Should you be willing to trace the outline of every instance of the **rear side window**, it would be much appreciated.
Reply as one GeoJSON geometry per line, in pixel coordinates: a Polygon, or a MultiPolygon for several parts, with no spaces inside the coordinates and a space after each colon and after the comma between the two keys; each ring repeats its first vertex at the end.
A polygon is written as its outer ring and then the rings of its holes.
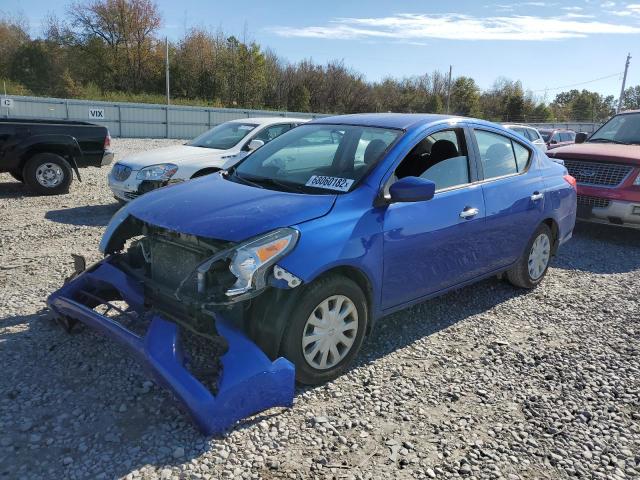
{"type": "Polygon", "coordinates": [[[475,130],[474,133],[478,146],[485,179],[489,179],[518,173],[526,170],[531,154],[529,150],[520,144],[502,135],[480,130],[475,130]]]}

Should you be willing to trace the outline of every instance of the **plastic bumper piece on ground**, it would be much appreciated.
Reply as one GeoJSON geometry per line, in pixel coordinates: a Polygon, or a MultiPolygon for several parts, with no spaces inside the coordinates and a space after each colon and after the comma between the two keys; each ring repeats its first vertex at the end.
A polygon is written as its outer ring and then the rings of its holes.
{"type": "Polygon", "coordinates": [[[275,406],[290,407],[293,401],[295,372],[292,364],[284,358],[279,358],[273,362],[249,339],[220,316],[215,316],[218,333],[228,341],[228,351],[221,357],[222,371],[218,382],[218,392],[215,396],[184,367],[184,358],[181,350],[177,325],[164,319],[158,315],[153,316],[145,336],[138,336],[114,320],[99,313],[81,302],[88,297],[83,293],[93,291],[97,288],[110,287],[116,289],[133,310],[144,315],[144,306],[142,285],[110,264],[107,259],[83,273],[52,294],[48,299],[49,306],[56,314],[80,321],[120,343],[130,351],[158,383],[170,390],[184,406],[205,435],[217,435],[223,432],[245,417],[275,406]]]}

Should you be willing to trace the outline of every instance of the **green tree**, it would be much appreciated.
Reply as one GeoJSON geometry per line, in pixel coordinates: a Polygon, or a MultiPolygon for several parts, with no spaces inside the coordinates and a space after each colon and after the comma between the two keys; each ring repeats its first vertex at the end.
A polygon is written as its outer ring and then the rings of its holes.
{"type": "Polygon", "coordinates": [[[310,102],[311,96],[309,90],[303,85],[298,84],[293,86],[288,96],[288,104],[287,109],[291,111],[298,112],[310,112],[310,102]]]}
{"type": "Polygon", "coordinates": [[[480,97],[480,90],[475,81],[469,77],[462,76],[457,78],[453,84],[452,83],[450,104],[452,113],[465,116],[480,116],[480,105],[479,101],[480,97]]]}
{"type": "Polygon", "coordinates": [[[640,109],[640,85],[635,86],[627,88],[624,93],[624,97],[622,107],[623,110],[631,110],[640,109]]]}
{"type": "Polygon", "coordinates": [[[52,86],[59,77],[56,75],[58,68],[51,58],[44,42],[39,40],[27,43],[19,47],[12,59],[9,68],[9,77],[13,80],[22,84],[37,95],[48,95],[52,94],[52,86]]]}

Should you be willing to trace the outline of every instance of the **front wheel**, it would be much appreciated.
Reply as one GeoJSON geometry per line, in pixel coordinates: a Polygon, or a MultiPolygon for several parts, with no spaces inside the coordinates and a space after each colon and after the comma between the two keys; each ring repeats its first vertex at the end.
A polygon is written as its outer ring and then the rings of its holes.
{"type": "Polygon", "coordinates": [[[356,283],[345,277],[338,275],[332,275],[320,279],[309,285],[303,293],[300,302],[294,309],[283,339],[282,354],[296,366],[296,380],[301,384],[315,385],[334,379],[343,373],[354,359],[362,345],[367,326],[369,314],[365,295],[356,283]]]}
{"type": "Polygon", "coordinates": [[[72,179],[72,169],[69,163],[62,157],[58,155],[50,153],[41,153],[33,156],[27,162],[24,171],[24,178],[25,182],[31,189],[37,193],[47,195],[56,195],[68,192],[72,179]]]}
{"type": "Polygon", "coordinates": [[[546,224],[541,224],[532,236],[522,257],[507,273],[507,278],[509,282],[518,287],[531,289],[537,286],[543,279],[548,269],[552,253],[553,237],[551,230],[546,224]]]}

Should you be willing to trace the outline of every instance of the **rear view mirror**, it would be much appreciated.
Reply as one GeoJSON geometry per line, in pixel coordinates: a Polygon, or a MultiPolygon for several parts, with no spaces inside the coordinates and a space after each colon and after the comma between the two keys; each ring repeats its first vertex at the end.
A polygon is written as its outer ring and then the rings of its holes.
{"type": "Polygon", "coordinates": [[[424,201],[432,199],[435,193],[436,184],[430,180],[418,177],[409,176],[398,180],[390,186],[389,192],[392,202],[413,202],[424,201]]]}
{"type": "Polygon", "coordinates": [[[578,132],[576,135],[575,139],[575,143],[584,143],[587,139],[588,138],[588,134],[584,132],[578,132]]]}
{"type": "Polygon", "coordinates": [[[247,148],[250,152],[256,150],[261,147],[266,143],[263,141],[258,139],[254,139],[249,142],[247,148]]]}

